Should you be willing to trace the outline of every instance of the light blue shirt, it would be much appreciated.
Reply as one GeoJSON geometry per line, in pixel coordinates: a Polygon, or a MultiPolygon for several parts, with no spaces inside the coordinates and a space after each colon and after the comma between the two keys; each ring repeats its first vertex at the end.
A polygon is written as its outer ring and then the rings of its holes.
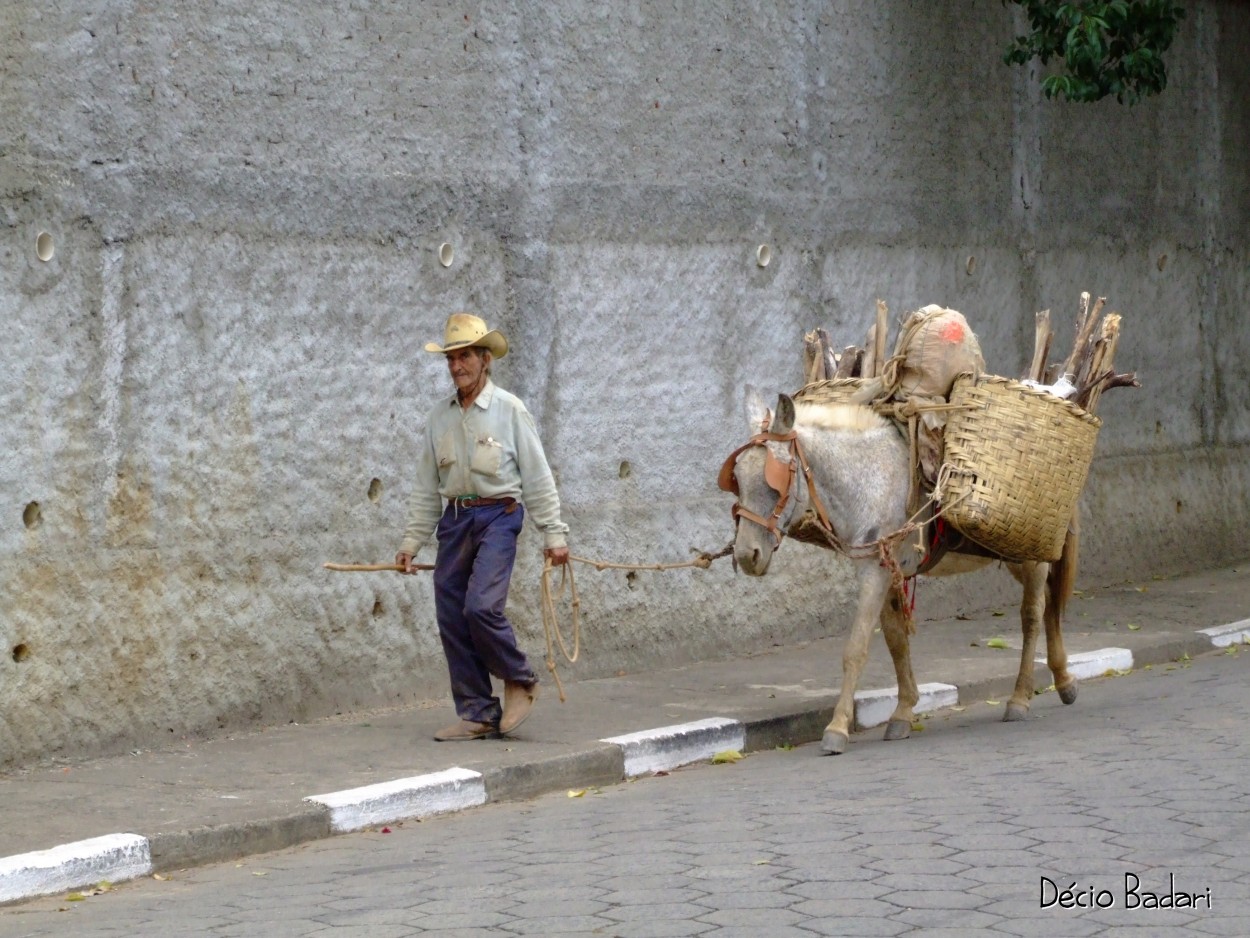
{"type": "Polygon", "coordinates": [[[530,519],[543,533],[545,548],[566,547],[568,526],[561,521],[560,504],[555,483],[532,417],[521,400],[488,380],[469,408],[462,408],[456,395],[434,407],[427,419],[423,443],[418,456],[415,487],[409,501],[407,523],[399,552],[415,555],[433,534],[444,509],[444,500],[467,495],[494,498],[511,496],[524,504],[530,519]]]}

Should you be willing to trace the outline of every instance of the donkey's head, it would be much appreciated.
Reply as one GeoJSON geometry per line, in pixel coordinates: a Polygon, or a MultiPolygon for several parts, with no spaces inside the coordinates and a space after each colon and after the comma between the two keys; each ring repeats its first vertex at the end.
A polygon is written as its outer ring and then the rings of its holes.
{"type": "Polygon", "coordinates": [[[794,516],[800,500],[797,482],[799,467],[794,441],[795,405],[791,398],[783,394],[778,399],[776,413],[774,417],[759,403],[748,403],[748,409],[754,411],[752,430],[757,431],[750,441],[730,455],[722,467],[719,482],[721,488],[738,496],[733,510],[737,528],[734,546],[734,561],[749,575],[760,576],[766,573],[773,554],[779,545],[783,532],[794,516]]]}

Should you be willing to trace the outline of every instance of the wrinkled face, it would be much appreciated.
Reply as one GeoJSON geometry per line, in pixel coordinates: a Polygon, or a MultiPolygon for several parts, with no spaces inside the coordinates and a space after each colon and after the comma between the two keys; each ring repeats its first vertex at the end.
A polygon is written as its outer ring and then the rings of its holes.
{"type": "Polygon", "coordinates": [[[477,347],[466,347],[445,353],[450,374],[459,392],[467,393],[479,388],[484,381],[484,373],[489,361],[489,352],[477,347]]]}
{"type": "MultiPolygon", "coordinates": [[[[771,517],[784,493],[773,485],[784,487],[789,479],[787,469],[792,458],[785,443],[769,442],[761,446],[753,446],[738,455],[734,474],[738,487],[738,505],[764,518],[771,517]]],[[[761,576],[767,572],[772,556],[778,545],[777,539],[765,527],[745,517],[739,517],[734,545],[734,557],[739,567],[748,575],[761,576]]],[[[784,530],[793,516],[798,499],[791,497],[778,523],[779,529],[784,530]]]]}

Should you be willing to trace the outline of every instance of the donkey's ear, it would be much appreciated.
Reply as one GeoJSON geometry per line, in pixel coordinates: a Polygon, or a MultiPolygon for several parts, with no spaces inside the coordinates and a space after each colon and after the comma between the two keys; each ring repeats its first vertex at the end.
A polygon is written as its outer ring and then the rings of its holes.
{"type": "Polygon", "coordinates": [[[743,408],[744,419],[752,434],[758,432],[762,422],[770,418],[771,414],[765,401],[753,385],[747,384],[744,389],[743,408]]]}
{"type": "Polygon", "coordinates": [[[770,430],[775,433],[787,433],[793,429],[796,415],[794,401],[785,393],[779,395],[777,405],[777,414],[770,430]]]}

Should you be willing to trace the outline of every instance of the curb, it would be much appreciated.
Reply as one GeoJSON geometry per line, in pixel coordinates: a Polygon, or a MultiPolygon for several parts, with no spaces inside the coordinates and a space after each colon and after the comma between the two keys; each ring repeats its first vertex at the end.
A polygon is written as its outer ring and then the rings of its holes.
{"type": "Polygon", "coordinates": [[[149,875],[153,870],[148,839],[134,834],[113,834],[59,846],[46,850],[0,859],[0,903],[78,887],[102,880],[119,881],[149,875]]]}
{"type": "MultiPolygon", "coordinates": [[[[162,833],[147,837],[132,833],[112,834],[0,859],[0,903],[9,903],[89,886],[102,881],[116,883],[166,871],[254,855],[373,826],[450,813],[490,803],[523,800],[561,788],[606,785],[702,761],[724,751],[750,752],[817,741],[831,716],[832,702],[740,720],[716,717],[610,737],[577,752],[534,762],[477,772],[457,766],[438,772],[303,798],[294,812],[267,820],[162,833]]],[[[1171,638],[1140,649],[1109,648],[1068,656],[1075,677],[1086,679],[1176,660],[1241,643],[1250,644],[1250,619],[1195,631],[1192,637],[1171,638]]],[[[921,684],[918,714],[1009,691],[1016,679],[1013,674],[957,684],[921,684]]],[[[856,692],[856,731],[885,723],[897,702],[897,687],[856,692]]],[[[1039,658],[1039,675],[1046,673],[1039,658]]]]}

